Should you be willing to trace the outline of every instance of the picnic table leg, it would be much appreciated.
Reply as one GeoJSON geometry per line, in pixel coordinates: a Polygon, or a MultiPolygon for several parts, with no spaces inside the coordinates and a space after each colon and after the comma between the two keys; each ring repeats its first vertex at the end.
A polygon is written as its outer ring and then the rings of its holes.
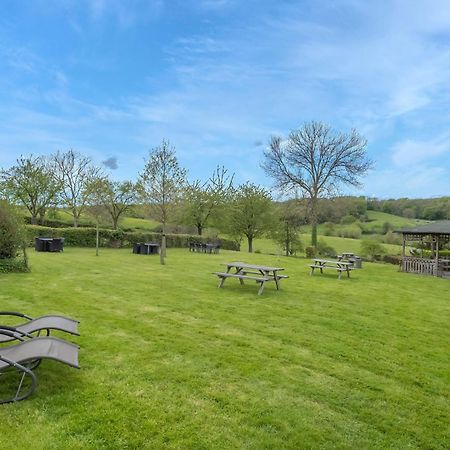
{"type": "Polygon", "coordinates": [[[342,272],[340,269],[338,272],[338,279],[341,280],[342,272]]]}
{"type": "Polygon", "coordinates": [[[277,290],[279,290],[279,280],[275,272],[274,274],[274,279],[276,286],[277,290]]]}
{"type": "Polygon", "coordinates": [[[263,292],[265,283],[266,282],[262,281],[260,287],[258,291],[258,295],[261,295],[263,292]]]}
{"type": "Polygon", "coordinates": [[[314,272],[314,267],[311,267],[310,277],[311,276],[312,276],[314,272]]]}
{"type": "Polygon", "coordinates": [[[346,272],[347,270],[347,277],[350,278],[350,270],[348,266],[346,272]]]}
{"type": "MultiPolygon", "coordinates": [[[[236,268],[236,274],[240,274],[242,271],[242,269],[238,268],[236,268]]],[[[240,284],[243,285],[244,285],[244,281],[240,278],[239,277],[240,284]]]]}
{"type": "Polygon", "coordinates": [[[222,288],[225,280],[225,277],[221,277],[221,279],[219,283],[218,288],[222,288]]]}

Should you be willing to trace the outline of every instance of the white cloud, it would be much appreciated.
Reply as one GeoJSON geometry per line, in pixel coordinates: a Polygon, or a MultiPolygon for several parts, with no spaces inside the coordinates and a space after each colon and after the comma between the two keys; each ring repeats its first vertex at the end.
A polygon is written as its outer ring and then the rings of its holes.
{"type": "Polygon", "coordinates": [[[366,179],[363,191],[366,195],[373,197],[386,198],[399,198],[403,197],[414,198],[425,198],[431,196],[448,196],[449,192],[450,169],[433,165],[415,166],[410,166],[406,161],[402,169],[397,168],[393,169],[383,169],[372,172],[366,179]]]}
{"type": "Polygon", "coordinates": [[[410,165],[416,166],[420,163],[425,162],[429,164],[431,160],[437,163],[440,156],[446,154],[450,155],[450,139],[446,137],[440,137],[442,138],[426,141],[417,141],[410,139],[403,140],[395,144],[392,148],[392,161],[399,167],[412,166],[410,165]]]}

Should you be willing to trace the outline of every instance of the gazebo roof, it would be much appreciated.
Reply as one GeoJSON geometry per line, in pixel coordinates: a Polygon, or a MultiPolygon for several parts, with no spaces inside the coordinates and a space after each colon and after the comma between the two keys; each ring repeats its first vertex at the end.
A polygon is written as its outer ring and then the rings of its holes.
{"type": "Polygon", "coordinates": [[[410,228],[405,228],[394,231],[396,232],[406,234],[418,234],[428,235],[432,234],[445,235],[450,235],[450,220],[444,220],[442,221],[438,221],[423,225],[410,228]]]}

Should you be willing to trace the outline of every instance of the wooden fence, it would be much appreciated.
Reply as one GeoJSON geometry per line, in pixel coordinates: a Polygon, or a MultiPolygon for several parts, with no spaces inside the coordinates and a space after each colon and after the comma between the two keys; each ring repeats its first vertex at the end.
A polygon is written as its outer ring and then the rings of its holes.
{"type": "Polygon", "coordinates": [[[449,260],[439,260],[437,268],[436,265],[436,261],[430,259],[414,257],[403,257],[401,265],[401,270],[405,272],[416,273],[426,275],[444,276],[446,277],[450,275],[450,267],[449,260]]]}

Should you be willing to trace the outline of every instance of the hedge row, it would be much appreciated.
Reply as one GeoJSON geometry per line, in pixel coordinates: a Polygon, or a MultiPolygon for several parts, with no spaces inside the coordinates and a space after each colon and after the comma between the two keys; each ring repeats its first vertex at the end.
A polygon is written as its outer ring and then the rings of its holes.
{"type": "MultiPolygon", "coordinates": [[[[52,228],[36,225],[27,225],[26,228],[30,247],[34,245],[34,237],[61,237],[65,239],[64,245],[68,246],[85,247],[95,247],[96,243],[96,228],[52,228]]],[[[123,232],[119,230],[100,229],[99,235],[101,247],[130,247],[137,242],[161,242],[161,233],[147,232],[123,232]]],[[[196,236],[185,234],[166,234],[166,242],[168,248],[179,248],[188,247],[189,242],[194,241],[202,243],[207,243],[212,241],[212,239],[204,236],[196,236]]],[[[220,242],[221,248],[228,250],[239,250],[239,244],[230,239],[214,239],[220,242]]]]}
{"type": "MultiPolygon", "coordinates": [[[[42,221],[38,218],[40,226],[56,228],[67,228],[69,224],[66,222],[61,220],[44,218],[42,221]]],[[[85,223],[83,222],[78,224],[78,227],[91,227],[93,226],[92,222],[90,223],[85,223]]],[[[25,215],[24,220],[25,224],[31,225],[31,217],[25,215]]]]}

